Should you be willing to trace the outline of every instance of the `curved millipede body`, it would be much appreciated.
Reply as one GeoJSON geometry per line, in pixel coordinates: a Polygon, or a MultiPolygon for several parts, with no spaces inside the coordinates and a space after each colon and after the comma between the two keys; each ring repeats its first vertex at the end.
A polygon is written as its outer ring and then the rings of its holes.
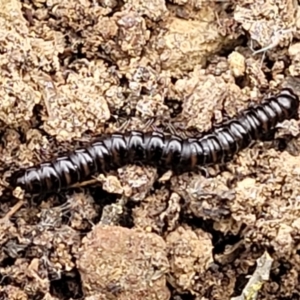
{"type": "Polygon", "coordinates": [[[259,104],[242,111],[233,118],[219,125],[206,134],[199,138],[182,139],[176,136],[166,136],[160,132],[144,133],[135,131],[125,134],[113,134],[93,143],[87,148],[79,149],[67,156],[60,157],[51,162],[42,163],[38,166],[19,171],[11,176],[11,186],[19,186],[28,192],[35,193],[58,191],[86,179],[95,174],[109,171],[128,164],[141,163],[154,166],[161,169],[171,169],[177,173],[193,170],[197,166],[203,166],[227,162],[239,151],[249,146],[252,141],[262,138],[279,123],[285,120],[298,117],[299,98],[289,89],[283,89],[278,95],[265,100],[259,104]]]}

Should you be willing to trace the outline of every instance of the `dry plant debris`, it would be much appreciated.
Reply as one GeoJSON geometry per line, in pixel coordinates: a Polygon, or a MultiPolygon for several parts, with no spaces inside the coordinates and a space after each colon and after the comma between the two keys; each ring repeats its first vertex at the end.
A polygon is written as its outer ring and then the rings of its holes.
{"type": "Polygon", "coordinates": [[[99,135],[126,130],[160,130],[189,136],[203,132],[249,105],[258,102],[269,91],[275,92],[283,86],[291,86],[300,94],[300,55],[300,6],[295,0],[243,0],[227,1],[99,0],[0,0],[0,173],[0,299],[168,299],[172,300],[201,299],[299,299],[300,295],[298,280],[300,271],[300,217],[299,120],[284,121],[270,141],[260,142],[242,152],[225,166],[215,166],[175,177],[169,172],[160,175],[155,168],[132,165],[96,177],[73,190],[35,199],[24,194],[19,188],[11,191],[5,179],[16,169],[33,165],[69,151],[99,135]],[[273,265],[267,277],[256,278],[256,261],[264,258],[273,265]]]}
{"type": "Polygon", "coordinates": [[[257,299],[258,292],[261,288],[264,282],[269,280],[270,271],[271,269],[273,260],[267,252],[265,252],[257,261],[257,267],[254,273],[243,291],[242,295],[237,297],[231,298],[231,300],[253,300],[257,299]]]}

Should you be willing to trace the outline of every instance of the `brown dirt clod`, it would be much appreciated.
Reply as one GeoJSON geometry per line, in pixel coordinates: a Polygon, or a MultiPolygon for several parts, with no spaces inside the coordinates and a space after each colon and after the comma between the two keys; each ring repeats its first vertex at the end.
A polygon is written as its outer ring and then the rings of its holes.
{"type": "Polygon", "coordinates": [[[169,292],[165,285],[166,281],[166,274],[170,268],[166,254],[166,245],[162,238],[152,233],[147,233],[142,231],[114,226],[106,226],[98,225],[83,239],[83,243],[78,253],[77,263],[81,276],[84,290],[86,295],[99,294],[108,299],[141,299],[157,299],[168,300],[170,296],[169,292]]]}

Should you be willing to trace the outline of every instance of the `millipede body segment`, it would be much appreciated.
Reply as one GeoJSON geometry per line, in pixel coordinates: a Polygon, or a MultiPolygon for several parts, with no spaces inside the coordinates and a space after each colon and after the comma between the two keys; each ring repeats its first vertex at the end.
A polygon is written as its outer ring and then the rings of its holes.
{"type": "Polygon", "coordinates": [[[283,89],[280,93],[265,100],[260,104],[245,109],[233,118],[220,124],[202,137],[185,139],[175,136],[166,136],[159,132],[144,133],[135,131],[125,134],[113,134],[102,139],[94,142],[87,148],[79,149],[67,156],[57,158],[51,162],[46,162],[34,167],[19,171],[13,174],[10,182],[12,186],[19,186],[31,193],[38,193],[56,191],[67,188],[96,174],[105,172],[129,164],[141,163],[147,165],[151,165],[161,169],[171,169],[176,173],[180,173],[193,170],[196,166],[204,166],[227,162],[239,151],[249,146],[252,141],[262,138],[279,123],[285,120],[298,117],[299,98],[289,89],[283,89]]]}

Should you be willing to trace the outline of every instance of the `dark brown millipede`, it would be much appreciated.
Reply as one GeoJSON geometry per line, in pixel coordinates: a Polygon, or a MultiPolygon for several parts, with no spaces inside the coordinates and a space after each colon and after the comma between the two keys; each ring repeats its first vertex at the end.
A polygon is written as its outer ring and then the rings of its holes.
{"type": "Polygon", "coordinates": [[[67,156],[59,157],[51,162],[46,162],[37,166],[15,172],[11,177],[10,183],[13,187],[20,186],[26,191],[34,194],[38,193],[58,191],[67,188],[96,174],[105,172],[129,164],[141,163],[147,165],[151,165],[161,169],[172,169],[176,174],[194,170],[196,166],[204,166],[227,162],[239,151],[249,146],[252,141],[260,139],[273,129],[282,121],[298,117],[299,97],[290,89],[285,88],[276,95],[265,100],[261,103],[244,110],[231,119],[226,121],[211,129],[211,131],[199,138],[191,138],[185,139],[175,136],[166,136],[159,132],[144,133],[136,131],[124,134],[113,134],[94,142],[86,148],[79,149],[67,156]]]}

